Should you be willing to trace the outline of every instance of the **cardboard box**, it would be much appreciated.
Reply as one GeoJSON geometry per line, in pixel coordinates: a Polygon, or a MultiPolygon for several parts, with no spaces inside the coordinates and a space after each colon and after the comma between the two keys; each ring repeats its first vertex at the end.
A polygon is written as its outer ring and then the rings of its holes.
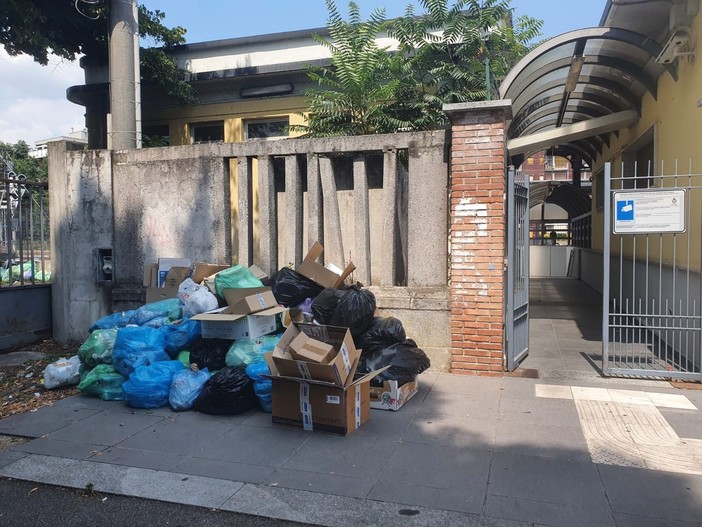
{"type": "Polygon", "coordinates": [[[370,407],[374,409],[389,410],[397,411],[413,396],[417,393],[419,384],[418,377],[415,377],[414,381],[410,382],[398,387],[398,382],[393,380],[385,380],[382,387],[370,386],[370,407]]]}
{"type": "Polygon", "coordinates": [[[288,327],[272,353],[272,360],[281,376],[306,379],[312,379],[327,382],[341,387],[345,386],[353,379],[360,355],[360,351],[356,349],[350,332],[347,328],[310,324],[298,324],[292,323],[288,327]],[[318,364],[291,358],[290,353],[286,351],[291,343],[301,332],[314,339],[332,345],[334,349],[333,355],[327,364],[318,364]]]}
{"type": "Polygon", "coordinates": [[[274,332],[277,327],[277,318],[288,309],[278,306],[270,288],[265,287],[257,288],[225,289],[224,291],[228,306],[197,315],[191,319],[201,321],[202,334],[203,338],[220,338],[224,339],[255,338],[274,332]]]}
{"type": "Polygon", "coordinates": [[[200,284],[207,278],[216,274],[221,271],[226,269],[230,267],[229,265],[223,265],[211,264],[199,262],[200,263],[196,263],[193,269],[192,279],[195,283],[200,284]]]}
{"type": "Polygon", "coordinates": [[[264,355],[272,373],[269,377],[272,382],[272,423],[301,428],[308,431],[321,431],[343,435],[347,435],[357,429],[370,418],[370,395],[369,386],[370,380],[384,370],[379,370],[360,377],[341,387],[329,382],[286,377],[280,376],[272,357],[272,351],[264,355]]]}
{"type": "Polygon", "coordinates": [[[331,359],[334,352],[334,348],[331,344],[322,342],[312,338],[301,332],[300,334],[291,341],[288,347],[291,354],[294,359],[323,364],[328,364],[331,359]]]}
{"type": "Polygon", "coordinates": [[[297,269],[298,272],[322,286],[326,288],[335,288],[340,286],[344,281],[355,269],[355,265],[351,262],[342,270],[332,264],[328,264],[324,267],[315,261],[323,254],[323,247],[319,242],[315,242],[305,257],[303,261],[297,269]]]}
{"type": "Polygon", "coordinates": [[[172,267],[184,267],[189,269],[191,265],[191,261],[186,258],[158,258],[158,286],[163,288],[165,281],[166,277],[168,273],[172,267]]]}

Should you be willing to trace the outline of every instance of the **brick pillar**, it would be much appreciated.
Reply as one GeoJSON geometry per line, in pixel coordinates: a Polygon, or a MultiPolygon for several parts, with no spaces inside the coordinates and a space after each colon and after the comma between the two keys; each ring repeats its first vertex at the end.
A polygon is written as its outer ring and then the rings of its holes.
{"type": "Polygon", "coordinates": [[[451,328],[452,332],[451,371],[455,373],[498,376],[504,371],[505,291],[504,260],[506,256],[506,120],[511,118],[511,101],[486,101],[445,105],[444,109],[452,124],[450,164],[450,238],[451,328]]]}

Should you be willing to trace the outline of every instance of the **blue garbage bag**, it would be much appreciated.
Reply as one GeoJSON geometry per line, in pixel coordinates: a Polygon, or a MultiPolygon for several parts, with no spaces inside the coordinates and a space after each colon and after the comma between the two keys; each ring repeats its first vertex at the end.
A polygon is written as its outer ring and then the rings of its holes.
{"type": "Polygon", "coordinates": [[[127,377],[134,371],[136,367],[170,359],[165,350],[165,340],[163,335],[158,329],[147,327],[128,326],[128,327],[118,329],[112,354],[112,359],[115,370],[127,377]]]}
{"type": "Polygon", "coordinates": [[[89,331],[92,332],[98,329],[110,329],[124,327],[129,324],[130,319],[134,313],[134,309],[129,311],[123,311],[114,313],[101,318],[96,321],[90,326],[89,331]]]}
{"type": "Polygon", "coordinates": [[[149,327],[158,329],[164,326],[172,323],[174,321],[168,316],[163,316],[161,317],[157,317],[150,320],[141,325],[144,327],[149,327]]]}
{"type": "Polygon", "coordinates": [[[160,327],[159,330],[163,335],[165,340],[165,351],[173,360],[177,357],[179,352],[188,348],[201,337],[201,322],[184,317],[183,319],[160,327]]]}
{"type": "Polygon", "coordinates": [[[167,360],[144,366],[138,366],[122,386],[125,401],[131,406],[138,408],[156,408],[168,405],[171,383],[175,373],[184,369],[184,365],[178,361],[167,360]]]}
{"type": "Polygon", "coordinates": [[[182,318],[182,302],[177,298],[173,298],[146,304],[136,309],[130,318],[129,323],[141,326],[152,320],[167,317],[172,321],[182,318]]]}
{"type": "Polygon", "coordinates": [[[207,369],[194,371],[189,369],[184,369],[175,373],[171,382],[169,400],[171,408],[175,411],[187,410],[191,409],[195,400],[202,390],[204,385],[211,376],[207,369]]]}
{"type": "Polygon", "coordinates": [[[245,371],[248,377],[252,380],[254,392],[260,407],[265,412],[272,412],[272,381],[262,375],[269,375],[270,371],[266,361],[249,364],[245,371]]]}

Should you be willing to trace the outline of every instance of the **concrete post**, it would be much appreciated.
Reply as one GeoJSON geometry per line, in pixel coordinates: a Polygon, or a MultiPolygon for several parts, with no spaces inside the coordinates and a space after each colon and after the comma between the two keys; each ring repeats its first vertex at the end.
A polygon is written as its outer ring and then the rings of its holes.
{"type": "Polygon", "coordinates": [[[293,155],[285,156],[285,219],[286,223],[285,248],[286,264],[291,263],[296,266],[300,264],[303,257],[302,253],[303,235],[303,198],[302,179],[297,156],[293,155]]]}
{"type": "Polygon", "coordinates": [[[248,267],[253,263],[253,205],[252,182],[252,160],[248,157],[239,157],[237,160],[238,184],[238,228],[239,232],[238,241],[238,263],[248,267]]]}
{"type": "Polygon", "coordinates": [[[445,105],[444,109],[452,123],[451,170],[450,240],[451,250],[451,368],[453,373],[500,375],[504,368],[504,352],[505,278],[504,267],[506,232],[506,120],[511,118],[511,101],[502,100],[445,105]]]}
{"type": "Polygon", "coordinates": [[[137,87],[135,73],[138,62],[138,47],[136,51],[134,34],[138,34],[138,28],[136,0],[111,0],[109,12],[109,55],[110,77],[111,149],[118,150],[137,148],[137,102],[136,91],[137,87]]]}
{"type": "Polygon", "coordinates": [[[259,156],[258,161],[259,193],[259,205],[260,249],[261,269],[270,276],[278,270],[278,237],[277,214],[277,201],[275,189],[273,159],[268,156],[259,156]]]}
{"type": "Polygon", "coordinates": [[[353,163],[355,234],[354,248],[355,252],[356,277],[354,278],[365,285],[370,285],[371,281],[370,238],[370,229],[369,196],[368,180],[364,155],[354,157],[353,163]]]}
{"type": "Polygon", "coordinates": [[[396,150],[388,150],[384,152],[383,177],[383,249],[384,247],[381,274],[381,285],[384,287],[391,287],[395,285],[396,277],[397,254],[396,249],[396,241],[398,234],[397,223],[397,204],[398,200],[397,179],[397,154],[396,150]]]}

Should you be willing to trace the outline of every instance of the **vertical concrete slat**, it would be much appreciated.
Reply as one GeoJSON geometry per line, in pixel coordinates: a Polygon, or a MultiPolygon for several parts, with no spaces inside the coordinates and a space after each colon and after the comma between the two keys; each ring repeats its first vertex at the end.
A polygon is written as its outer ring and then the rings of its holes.
{"type": "Polygon", "coordinates": [[[252,211],[252,164],[251,159],[247,156],[237,158],[238,188],[238,254],[238,262],[247,267],[253,264],[253,225],[252,220],[253,216],[252,211]]]}
{"type": "Polygon", "coordinates": [[[317,241],[324,246],[324,233],[323,229],[324,223],[324,214],[322,193],[319,170],[319,156],[315,154],[307,154],[307,184],[308,206],[308,243],[310,246],[317,241]]]}
{"type": "Polygon", "coordinates": [[[444,147],[440,145],[421,149],[409,148],[409,159],[408,215],[411,221],[408,227],[408,272],[407,285],[411,287],[446,286],[448,277],[448,168],[444,153],[444,147]],[[431,246],[431,251],[426,250],[431,246]]]}
{"type": "Polygon", "coordinates": [[[355,232],[354,249],[355,255],[353,259],[356,265],[356,279],[365,285],[371,285],[370,222],[370,211],[369,202],[368,181],[366,169],[365,156],[354,156],[353,163],[355,232]]]}
{"type": "Polygon", "coordinates": [[[451,104],[444,107],[452,125],[451,167],[451,370],[455,373],[490,375],[501,375],[504,370],[505,314],[505,264],[507,235],[505,194],[506,190],[506,122],[511,116],[511,101],[503,101],[451,104]]]}
{"type": "Polygon", "coordinates": [[[259,205],[260,257],[260,268],[270,276],[278,270],[278,243],[277,204],[274,176],[273,160],[268,156],[260,156],[258,160],[259,205]]]}
{"type": "Polygon", "coordinates": [[[346,263],[346,259],[344,255],[341,225],[335,177],[331,158],[325,156],[319,158],[319,164],[320,178],[322,187],[324,211],[325,252],[324,259],[327,262],[332,262],[338,265],[342,265],[346,263]]]}
{"type": "Polygon", "coordinates": [[[296,155],[289,155],[285,157],[285,206],[286,210],[285,215],[286,222],[285,229],[286,264],[291,263],[296,266],[301,263],[302,259],[303,225],[303,203],[302,180],[298,161],[296,155]]]}
{"type": "Polygon", "coordinates": [[[395,285],[396,276],[397,254],[395,249],[398,234],[396,217],[397,213],[397,150],[388,150],[384,152],[383,175],[383,249],[381,273],[381,286],[386,287],[391,287],[395,285]]]}

